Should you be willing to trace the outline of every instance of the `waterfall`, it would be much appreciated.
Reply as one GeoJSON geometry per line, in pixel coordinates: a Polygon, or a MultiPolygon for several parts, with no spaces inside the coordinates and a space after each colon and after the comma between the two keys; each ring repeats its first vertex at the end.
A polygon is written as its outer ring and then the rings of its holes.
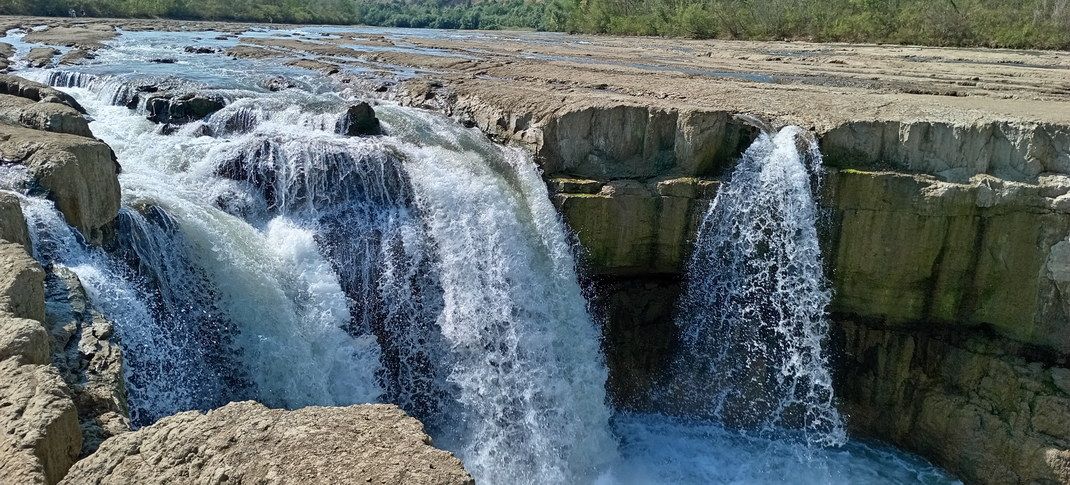
{"type": "Polygon", "coordinates": [[[434,137],[436,142],[407,148],[409,173],[431,237],[435,242],[445,309],[437,317],[439,328],[450,349],[449,381],[455,386],[459,413],[451,419],[454,429],[443,437],[446,444],[458,449],[472,475],[497,483],[576,483],[590,480],[616,456],[616,444],[606,425],[610,416],[604,389],[607,373],[599,348],[599,333],[587,313],[563,226],[549,200],[546,187],[527,153],[490,144],[481,134],[451,126],[443,127],[438,117],[416,112],[394,128],[434,137]]]}
{"type": "Polygon", "coordinates": [[[688,269],[686,285],[676,316],[682,346],[672,367],[674,404],[692,415],[716,419],[728,425],[756,431],[759,436],[778,436],[786,429],[800,429],[807,443],[818,445],[840,445],[847,439],[841,418],[836,408],[824,343],[828,329],[826,310],[831,297],[823,271],[816,224],[818,212],[814,196],[820,182],[821,158],[818,148],[798,127],[788,127],[775,134],[763,134],[746,150],[728,181],[722,187],[702,221],[688,269]]]}
{"type": "MultiPolygon", "coordinates": [[[[276,93],[242,92],[212,117],[164,132],[144,118],[144,108],[120,99],[134,85],[108,76],[51,75],[38,77],[64,87],[90,111],[93,132],[114,148],[122,166],[123,207],[117,224],[118,248],[108,254],[96,249],[100,263],[125,274],[142,304],[144,324],[116,319],[117,328],[137,327],[191,362],[182,373],[195,385],[186,401],[155,402],[150,390],[131,398],[143,425],[178,410],[209,408],[230,400],[255,399],[277,408],[392,401],[423,421],[438,444],[457,453],[477,480],[488,483],[578,483],[593,481],[617,456],[605,391],[607,372],[601,356],[600,333],[588,313],[575,272],[570,243],[530,154],[500,146],[439,116],[390,106],[376,108],[387,135],[363,138],[339,135],[348,103],[336,95],[293,90],[276,93]]],[[[130,295],[91,294],[102,311],[125,305],[130,295]]],[[[127,380],[145,379],[136,367],[127,380]]]]}
{"type": "Polygon", "coordinates": [[[228,392],[222,376],[209,364],[205,350],[205,340],[200,337],[200,329],[185,324],[182,318],[158,318],[152,298],[146,298],[145,282],[129,272],[102,251],[86,246],[77,232],[67,224],[52,202],[41,198],[19,195],[36,257],[45,266],[64,265],[78,276],[90,299],[114,324],[124,350],[124,370],[132,423],[136,425],[149,423],[181,409],[211,408],[227,402],[228,392]]]}

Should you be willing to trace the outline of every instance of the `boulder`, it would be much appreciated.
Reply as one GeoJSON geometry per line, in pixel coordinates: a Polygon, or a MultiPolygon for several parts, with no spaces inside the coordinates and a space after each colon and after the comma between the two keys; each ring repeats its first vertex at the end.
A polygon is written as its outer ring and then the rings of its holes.
{"type": "Polygon", "coordinates": [[[224,100],[214,96],[189,93],[177,96],[169,94],[158,94],[149,97],[146,102],[146,107],[148,111],[148,119],[156,123],[165,124],[183,124],[203,119],[220,110],[225,106],[224,100]]]}
{"type": "Polygon", "coordinates": [[[474,484],[460,461],[447,452],[434,448],[419,422],[392,405],[363,405],[333,408],[309,407],[293,411],[269,409],[255,402],[230,403],[208,413],[186,412],[162,419],[153,425],[106,440],[96,452],[75,465],[62,483],[74,485],[109,483],[163,484],[168,483],[366,483],[391,484],[474,484]]]}
{"type": "Polygon", "coordinates": [[[100,229],[111,222],[117,215],[120,203],[120,189],[117,177],[119,166],[114,154],[108,145],[98,140],[74,135],[47,132],[0,124],[0,157],[7,161],[19,163],[26,166],[35,183],[47,191],[49,198],[53,200],[69,222],[91,241],[97,241],[101,238],[100,229]]]}
{"type": "Polygon", "coordinates": [[[94,59],[98,56],[93,51],[84,49],[73,49],[62,56],[58,61],[60,65],[73,65],[80,64],[85,61],[94,59]]]}
{"type": "Polygon", "coordinates": [[[183,49],[186,53],[199,54],[212,54],[220,52],[220,50],[216,48],[203,46],[187,46],[183,49]]]}
{"type": "Polygon", "coordinates": [[[282,76],[276,76],[261,82],[261,86],[272,92],[276,92],[296,87],[296,83],[282,76]]]}
{"type": "Polygon", "coordinates": [[[80,113],[86,113],[85,109],[71,96],[56,89],[46,85],[15,76],[0,74],[0,94],[6,94],[25,98],[39,102],[48,102],[64,104],[76,110],[80,113]]]}
{"type": "Polygon", "coordinates": [[[381,130],[379,121],[373,108],[366,102],[361,102],[348,108],[338,123],[337,131],[348,136],[364,136],[380,134],[381,130]]]}
{"type": "Polygon", "coordinates": [[[0,94],[0,122],[40,130],[77,135],[87,137],[93,137],[85,117],[75,109],[64,104],[52,102],[38,102],[22,97],[0,94]]]}
{"type": "Polygon", "coordinates": [[[30,247],[28,231],[18,197],[11,194],[0,192],[0,240],[16,243],[21,245],[28,251],[30,247]]]}
{"type": "Polygon", "coordinates": [[[4,241],[0,241],[0,315],[4,314],[20,318],[25,318],[41,321],[44,317],[44,272],[35,260],[27,253],[27,249],[21,244],[4,241]]]}
{"type": "Polygon", "coordinates": [[[35,47],[30,50],[26,57],[28,66],[34,68],[42,68],[49,67],[53,64],[53,59],[60,51],[52,47],[35,47]]]}
{"type": "Polygon", "coordinates": [[[64,383],[53,367],[45,365],[24,364],[17,358],[10,358],[0,362],[0,425],[3,429],[0,439],[0,473],[6,483],[31,484],[53,484],[59,482],[78,456],[82,440],[75,408],[64,383]]]}
{"type": "Polygon", "coordinates": [[[29,364],[45,365],[50,362],[50,350],[48,333],[40,322],[35,320],[13,317],[0,312],[0,360],[15,358],[20,359],[21,362],[29,364]]]}

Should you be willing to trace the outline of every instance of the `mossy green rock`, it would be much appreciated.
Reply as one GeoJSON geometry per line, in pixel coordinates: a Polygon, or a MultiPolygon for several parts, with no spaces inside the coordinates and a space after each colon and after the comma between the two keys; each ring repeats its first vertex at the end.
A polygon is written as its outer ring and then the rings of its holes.
{"type": "Polygon", "coordinates": [[[700,218],[708,205],[709,200],[657,195],[652,189],[634,181],[616,181],[607,183],[597,194],[556,193],[552,198],[585,249],[587,261],[595,272],[601,274],[636,274],[677,273],[681,271],[700,218]]]}
{"type": "Polygon", "coordinates": [[[930,177],[900,174],[842,171],[831,177],[827,202],[836,212],[839,223],[829,249],[835,293],[833,311],[898,324],[925,322],[931,325],[986,326],[1011,339],[1064,353],[1070,352],[1070,293],[1066,293],[1070,262],[1070,215],[1051,209],[1052,199],[1043,195],[1043,187],[1026,184],[991,185],[988,179],[976,179],[968,184],[943,183],[930,177]]]}

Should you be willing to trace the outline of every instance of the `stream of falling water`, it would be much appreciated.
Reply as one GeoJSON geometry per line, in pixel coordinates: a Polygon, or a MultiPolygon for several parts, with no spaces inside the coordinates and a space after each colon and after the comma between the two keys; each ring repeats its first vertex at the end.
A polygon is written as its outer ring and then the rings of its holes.
{"type": "MultiPolygon", "coordinates": [[[[778,483],[787,478],[796,483],[947,483],[945,475],[923,462],[888,449],[845,441],[820,354],[825,293],[820,280],[791,279],[807,299],[783,330],[784,345],[748,349],[773,352],[760,384],[766,398],[759,414],[727,412],[740,367],[725,364],[727,348],[711,346],[709,331],[734,327],[724,317],[710,318],[710,304],[747,307],[747,299],[731,298],[752,283],[736,280],[728,292],[705,286],[725,269],[703,259],[732,248],[716,224],[740,215],[714,209],[704,225],[703,248],[695,256],[686,307],[703,311],[701,321],[681,321],[690,354],[704,374],[680,377],[666,410],[679,406],[705,410],[687,418],[613,411],[606,403],[606,377],[598,332],[582,296],[567,235],[529,153],[491,143],[483,135],[430,113],[383,104],[376,107],[385,135],[346,138],[335,131],[353,97],[308,71],[182,51],[193,42],[227,48],[210,33],[124,33],[91,63],[65,71],[29,71],[25,76],[64,88],[89,110],[92,131],[114,149],[122,166],[123,206],[117,224],[116,247],[108,251],[86,246],[51,203],[31,191],[20,195],[40,262],[68,267],[79,276],[94,304],[114,322],[124,349],[133,423],[140,427],[179,410],[211,408],[246,398],[285,408],[384,401],[396,403],[424,422],[437,445],[456,452],[479,483],[778,483]],[[210,117],[167,132],[145,118],[144,103],[131,102],[139,84],[163,83],[224,98],[228,106],[210,117]],[[274,93],[260,87],[265,78],[285,75],[297,86],[274,93]],[[800,429],[808,437],[799,441],[781,428],[800,429]],[[722,426],[733,420],[760,433],[722,426]],[[153,58],[174,58],[176,63],[152,64],[153,58]],[[775,369],[792,377],[769,380],[775,369]],[[783,360],[787,349],[802,360],[783,360]]],[[[782,174],[768,181],[791,189],[811,172],[792,166],[780,136],[759,140],[740,164],[753,170],[773,156],[782,174]]],[[[806,212],[795,213],[785,227],[762,226],[763,235],[775,230],[808,231],[806,212]]],[[[817,265],[816,242],[781,255],[817,265]]],[[[725,194],[754,195],[745,174],[736,174],[725,194]]],[[[800,277],[813,269],[788,265],[780,272],[800,277]]],[[[737,345],[768,341],[765,335],[731,340],[737,345]]],[[[777,310],[792,310],[786,288],[777,310]]],[[[327,32],[276,32],[312,38],[327,32]]],[[[724,195],[716,207],[728,207],[733,199],[724,195]]],[[[755,282],[755,292],[771,282],[755,282]]]]}
{"type": "Polygon", "coordinates": [[[818,213],[815,196],[821,173],[821,158],[816,142],[807,141],[799,127],[788,127],[775,134],[764,133],[746,150],[728,181],[721,188],[701,224],[689,265],[686,286],[676,315],[682,343],[671,372],[673,400],[689,412],[753,431],[762,436],[774,436],[786,429],[799,429],[809,445],[828,446],[843,445],[847,435],[834,401],[831,376],[824,344],[829,329],[825,311],[831,299],[824,276],[816,224],[818,213]],[[800,151],[799,142],[808,145],[800,151]]]}

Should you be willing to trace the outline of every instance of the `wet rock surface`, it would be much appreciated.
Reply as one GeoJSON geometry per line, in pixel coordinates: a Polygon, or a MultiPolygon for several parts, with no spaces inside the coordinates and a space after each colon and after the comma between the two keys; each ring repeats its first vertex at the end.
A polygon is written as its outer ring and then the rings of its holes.
{"type": "Polygon", "coordinates": [[[348,136],[367,136],[380,134],[381,130],[380,123],[376,115],[374,110],[368,102],[361,102],[348,108],[341,119],[337,128],[338,132],[342,133],[348,136]]]}
{"type": "Polygon", "coordinates": [[[67,268],[53,268],[46,279],[46,322],[52,342],[52,362],[70,389],[76,406],[84,440],[80,453],[81,457],[90,455],[104,439],[130,430],[120,342],[111,322],[93,308],[77,276],[67,268]]]}
{"type": "Polygon", "coordinates": [[[203,119],[225,107],[225,102],[220,98],[208,95],[190,93],[177,95],[161,93],[148,96],[146,100],[146,106],[148,113],[148,119],[156,123],[178,125],[203,119]]]}
{"type": "Polygon", "coordinates": [[[449,453],[433,448],[420,423],[392,405],[365,405],[336,408],[309,407],[294,411],[274,410],[252,402],[230,404],[207,413],[187,412],[166,418],[152,425],[104,442],[96,453],[77,463],[62,483],[75,485],[103,483],[365,483],[388,484],[471,484],[475,483],[458,460],[449,453]]]}

